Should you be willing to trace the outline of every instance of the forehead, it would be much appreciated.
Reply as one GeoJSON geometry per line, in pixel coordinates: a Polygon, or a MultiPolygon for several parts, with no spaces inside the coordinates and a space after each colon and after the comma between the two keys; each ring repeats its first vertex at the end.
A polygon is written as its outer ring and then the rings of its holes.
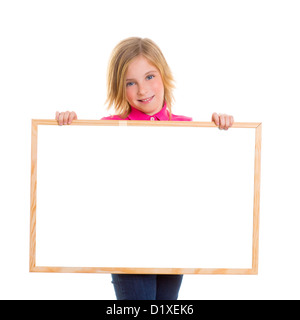
{"type": "Polygon", "coordinates": [[[144,56],[140,55],[132,60],[128,67],[126,74],[126,77],[135,77],[144,76],[145,74],[146,73],[150,71],[154,71],[158,72],[158,69],[147,59],[144,56]]]}

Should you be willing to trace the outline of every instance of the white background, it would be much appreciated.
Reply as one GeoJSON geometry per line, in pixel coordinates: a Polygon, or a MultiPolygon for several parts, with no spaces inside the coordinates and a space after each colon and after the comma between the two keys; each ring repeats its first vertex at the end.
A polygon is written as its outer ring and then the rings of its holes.
{"type": "MultiPolygon", "coordinates": [[[[183,2],[174,0],[154,1],[1,1],[0,5],[0,104],[1,112],[0,141],[1,145],[0,202],[0,299],[115,299],[109,275],[79,274],[29,274],[30,149],[31,118],[53,119],[56,111],[75,110],[80,119],[98,119],[108,114],[104,106],[106,96],[105,83],[107,61],[112,48],[121,40],[130,36],[150,37],[159,45],[172,69],[177,82],[176,101],[173,113],[192,116],[195,121],[210,121],[213,111],[232,114],[238,122],[263,122],[260,246],[259,276],[185,276],[180,293],[179,299],[299,299],[300,266],[299,249],[300,238],[299,227],[300,218],[299,193],[299,131],[298,126],[300,98],[300,46],[299,41],[300,19],[300,6],[298,1],[210,1],[188,0],[183,2]]],[[[225,186],[227,181],[218,181],[225,186]]],[[[220,131],[220,136],[227,133],[220,131]]]]}
{"type": "Polygon", "coordinates": [[[213,128],[152,127],[64,126],[38,126],[37,203],[36,241],[37,245],[36,266],[176,268],[252,268],[252,263],[255,129],[236,128],[223,135],[213,128]],[[221,149],[227,155],[222,158],[218,157],[221,149]],[[213,165],[217,166],[219,170],[206,170],[213,165]],[[217,183],[219,179],[226,181],[226,185],[217,183]],[[123,169],[119,164],[121,159],[123,169]]]}

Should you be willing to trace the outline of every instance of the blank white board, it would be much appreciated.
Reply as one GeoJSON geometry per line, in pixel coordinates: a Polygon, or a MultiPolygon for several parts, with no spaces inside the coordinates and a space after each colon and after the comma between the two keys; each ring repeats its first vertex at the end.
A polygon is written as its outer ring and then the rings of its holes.
{"type": "Polygon", "coordinates": [[[38,125],[37,164],[36,241],[36,266],[107,268],[107,273],[123,268],[145,268],[149,269],[170,268],[201,268],[252,269],[255,132],[254,128],[234,128],[224,131],[209,127],[108,126],[76,126],[38,125]]]}

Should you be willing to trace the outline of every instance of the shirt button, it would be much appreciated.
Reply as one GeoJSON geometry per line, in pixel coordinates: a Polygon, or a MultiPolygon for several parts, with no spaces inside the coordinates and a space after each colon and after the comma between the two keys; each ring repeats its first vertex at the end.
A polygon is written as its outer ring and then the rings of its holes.
{"type": "Polygon", "coordinates": [[[150,118],[151,122],[152,121],[156,119],[153,117],[150,118]]]}

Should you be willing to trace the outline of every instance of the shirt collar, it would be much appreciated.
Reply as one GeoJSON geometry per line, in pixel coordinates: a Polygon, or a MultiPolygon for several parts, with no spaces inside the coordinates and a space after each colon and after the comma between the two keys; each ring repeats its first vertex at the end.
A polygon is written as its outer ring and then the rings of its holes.
{"type": "Polygon", "coordinates": [[[157,113],[151,116],[146,114],[143,112],[131,106],[131,111],[128,117],[131,120],[149,120],[153,117],[156,118],[161,121],[168,121],[169,119],[169,113],[167,109],[167,105],[165,101],[163,108],[157,113]]]}

